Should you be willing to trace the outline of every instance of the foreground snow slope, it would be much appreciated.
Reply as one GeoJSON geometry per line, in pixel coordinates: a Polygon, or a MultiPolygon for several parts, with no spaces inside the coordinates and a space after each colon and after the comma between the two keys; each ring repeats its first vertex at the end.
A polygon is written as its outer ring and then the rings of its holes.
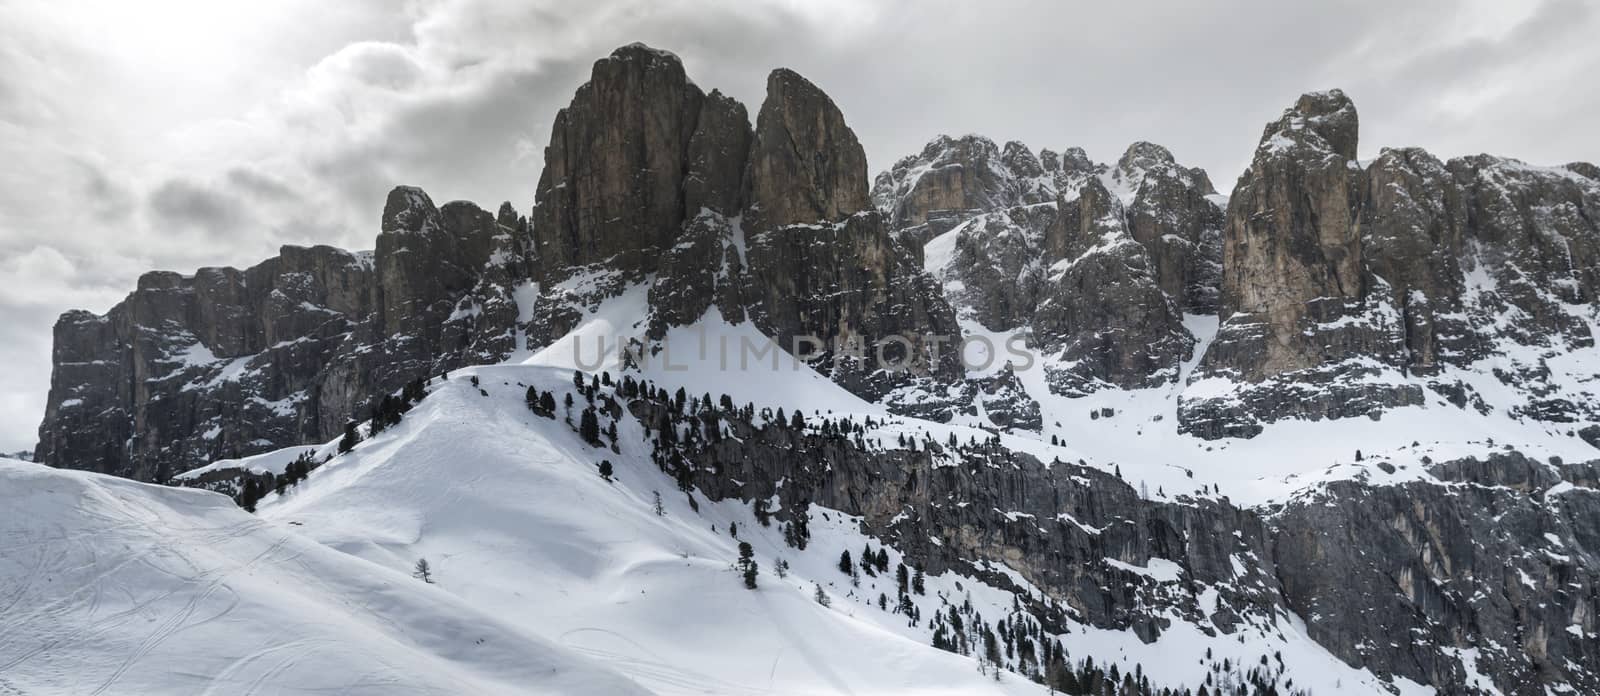
{"type": "Polygon", "coordinates": [[[409,694],[646,693],[643,689],[592,661],[538,639],[437,588],[312,542],[286,526],[249,515],[220,494],[140,484],[121,479],[0,459],[0,694],[34,696],[104,694],[409,694]]]}
{"type": "MultiPolygon", "coordinates": [[[[638,422],[624,417],[620,431],[621,455],[584,444],[563,420],[537,417],[522,404],[527,384],[545,391],[571,389],[571,371],[533,366],[499,366],[457,371],[397,426],[315,471],[306,483],[261,503],[261,516],[287,524],[324,543],[401,571],[427,557],[440,587],[481,609],[598,659],[659,693],[905,693],[1037,693],[1043,690],[1015,675],[997,683],[977,671],[974,661],[929,647],[926,634],[872,604],[881,591],[893,596],[893,579],[879,577],[855,589],[835,567],[841,550],[859,551],[868,541],[839,513],[814,512],[812,546],[804,553],[786,547],[776,529],[759,527],[748,505],[697,498],[699,510],[646,457],[638,422]],[[762,570],[757,591],[746,590],[731,567],[740,539],[752,542],[762,570]],[[595,467],[602,458],[615,462],[615,482],[602,480],[595,467]],[[831,608],[814,602],[814,582],[833,597],[831,608]],[[792,566],[786,579],[771,573],[779,556],[792,566]],[[654,512],[654,492],[661,493],[664,516],[654,512]],[[739,540],[728,536],[730,523],[737,523],[739,540]],[[479,377],[482,391],[467,384],[471,375],[479,377]]],[[[995,591],[990,603],[1007,606],[1010,598],[995,591]]],[[[930,578],[930,596],[942,586],[930,578]]]]}
{"type": "MultiPolygon", "coordinates": [[[[308,481],[260,504],[260,514],[329,545],[402,572],[427,558],[441,588],[490,613],[599,660],[660,693],[901,693],[1037,693],[1041,689],[1011,673],[998,682],[979,673],[974,660],[931,648],[929,620],[911,627],[904,616],[878,607],[878,595],[896,596],[893,575],[863,576],[858,588],[837,567],[840,552],[883,547],[880,540],[862,535],[858,519],[813,505],[810,546],[802,552],[785,545],[777,527],[760,527],[749,505],[736,501],[711,502],[696,492],[695,505],[650,461],[642,427],[628,415],[619,420],[619,453],[585,444],[565,421],[562,406],[554,419],[541,418],[523,405],[528,386],[562,396],[572,390],[571,370],[530,364],[464,369],[430,385],[430,395],[400,423],[313,472],[308,481]],[[732,567],[740,540],[752,543],[761,571],[757,591],[746,590],[732,567]],[[605,481],[596,471],[602,459],[614,463],[614,481],[605,481]],[[813,601],[817,585],[833,600],[830,608],[813,601]],[[790,567],[784,578],[772,572],[781,557],[790,567]],[[659,492],[663,515],[653,509],[659,492]]],[[[1248,640],[1176,627],[1151,645],[1132,634],[1077,625],[1059,638],[1077,660],[1085,656],[1130,671],[1141,665],[1158,685],[1194,686],[1206,678],[1206,655],[1239,663],[1278,652],[1298,684],[1317,685],[1316,693],[1370,693],[1379,686],[1371,674],[1343,664],[1305,637],[1303,628],[1292,619],[1248,640]]],[[[927,578],[927,594],[913,597],[925,618],[968,601],[991,620],[1011,615],[1012,595],[953,572],[927,578]]],[[[896,549],[888,548],[891,567],[903,560],[896,549]]]]}

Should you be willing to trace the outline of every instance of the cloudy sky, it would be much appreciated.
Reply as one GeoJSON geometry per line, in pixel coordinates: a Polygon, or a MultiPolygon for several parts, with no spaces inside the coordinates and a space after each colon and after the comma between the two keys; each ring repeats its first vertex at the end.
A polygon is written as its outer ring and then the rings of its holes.
{"type": "Polygon", "coordinates": [[[396,183],[421,185],[440,201],[458,198],[530,208],[549,125],[596,58],[637,40],[678,53],[699,85],[720,88],[757,109],[768,69],[790,66],[818,83],[840,104],[878,171],[939,133],[973,132],[1041,147],[1083,146],[1096,160],[1113,160],[1134,139],[1165,143],[1184,164],[1204,166],[1224,191],[1242,169],[1264,124],[1303,91],[1341,86],[1355,99],[1362,117],[1362,157],[1385,145],[1420,145],[1446,156],[1489,151],[1544,164],[1600,160],[1599,8],[1586,0],[1450,2],[1038,2],[919,0],[732,0],[690,3],[667,0],[256,0],[0,0],[0,452],[32,447],[49,381],[50,329],[56,314],[71,307],[104,312],[128,292],[142,270],[254,264],[285,243],[323,243],[370,249],[385,192],[396,183]]]}

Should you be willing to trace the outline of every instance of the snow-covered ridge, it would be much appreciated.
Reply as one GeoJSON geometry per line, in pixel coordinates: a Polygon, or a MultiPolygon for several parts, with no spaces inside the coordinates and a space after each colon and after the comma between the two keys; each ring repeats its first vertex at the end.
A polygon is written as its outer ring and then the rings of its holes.
{"type": "Polygon", "coordinates": [[[354,694],[432,693],[647,693],[594,660],[547,642],[440,589],[316,543],[289,526],[250,516],[220,494],[147,485],[101,475],[58,470],[12,460],[0,460],[0,589],[0,692],[33,696],[80,694],[304,694],[334,692],[354,694]]]}

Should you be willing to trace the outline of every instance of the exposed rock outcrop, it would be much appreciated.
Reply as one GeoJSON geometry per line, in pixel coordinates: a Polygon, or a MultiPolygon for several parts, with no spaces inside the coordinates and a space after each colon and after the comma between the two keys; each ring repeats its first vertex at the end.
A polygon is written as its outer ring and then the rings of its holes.
{"type": "Polygon", "coordinates": [[[1182,314],[1215,312],[1220,279],[1222,212],[1204,172],[1178,166],[1164,147],[1142,142],[1131,145],[1114,168],[1095,163],[1079,148],[1035,156],[1021,143],[1009,143],[1002,149],[982,137],[939,138],[877,179],[874,204],[891,216],[907,243],[939,237],[927,246],[926,268],[942,279],[948,297],[961,314],[994,331],[1027,330],[1033,348],[1046,355],[1052,392],[1076,397],[1102,389],[1151,387],[1173,382],[1195,341],[1183,326],[1182,314]]]}
{"type": "Polygon", "coordinates": [[[1251,165],[1240,178],[1230,198],[1223,256],[1222,325],[1192,378],[1197,384],[1180,405],[1180,427],[1203,437],[1250,436],[1261,430],[1260,422],[1291,416],[1313,418],[1377,415],[1389,407],[1423,403],[1421,387],[1385,379],[1401,369],[1406,358],[1401,316],[1384,294],[1366,292],[1368,287],[1383,282],[1369,277],[1362,259],[1360,220],[1367,176],[1354,160],[1358,120],[1354,105],[1341,91],[1307,94],[1266,128],[1251,165]]]}
{"type": "MultiPolygon", "coordinates": [[[[654,269],[653,251],[671,246],[686,215],[684,180],[706,95],[688,79],[679,60],[674,55],[634,43],[595,63],[590,80],[578,89],[570,105],[556,114],[536,195],[532,226],[547,282],[575,267],[601,262],[628,272],[654,269]]],[[[694,154],[705,155],[737,144],[716,139],[741,140],[738,125],[729,123],[724,100],[718,99],[694,154]]],[[[726,182],[715,161],[699,158],[694,195],[699,203],[715,202],[726,182]]]]}
{"type": "Polygon", "coordinates": [[[745,226],[754,233],[794,224],[835,223],[870,207],[867,192],[867,166],[864,151],[833,101],[812,83],[790,70],[778,69],[769,74],[766,97],[757,119],[755,135],[746,172],[745,226]]]}
{"type": "Polygon", "coordinates": [[[1353,160],[1357,133],[1355,109],[1341,92],[1308,94],[1267,128],[1250,169],[1242,176],[1230,201],[1224,260],[1223,322],[1179,408],[1180,428],[1204,437],[1251,436],[1269,422],[1286,418],[1378,417],[1391,408],[1435,401],[1561,423],[1596,419],[1589,376],[1553,369],[1550,360],[1565,351],[1594,345],[1589,321],[1596,313],[1594,265],[1600,231],[1589,212],[1600,208],[1600,183],[1582,174],[1584,167],[1543,168],[1485,155],[1443,162],[1418,149],[1387,149],[1364,169],[1353,160]],[[1484,373],[1523,392],[1518,398],[1485,402],[1472,385],[1484,373]]]}
{"type": "Polygon", "coordinates": [[[470,203],[450,203],[440,210],[420,190],[400,186],[388,196],[376,252],[352,253],[328,247],[284,247],[278,256],[248,269],[202,268],[190,277],[164,271],[145,274],[132,294],[104,316],[69,311],[56,323],[55,369],[38,451],[42,463],[157,481],[210,461],[335,437],[351,417],[365,414],[369,402],[416,377],[464,365],[499,360],[515,348],[517,309],[509,283],[529,273],[518,233],[470,203]]]}
{"type": "Polygon", "coordinates": [[[1544,694],[1547,683],[1566,682],[1580,692],[1600,689],[1600,647],[1596,597],[1599,536],[1594,521],[1600,512],[1600,492],[1562,480],[1581,478],[1593,465],[1548,466],[1510,453],[1485,460],[1468,459],[1433,465],[1434,471],[1454,485],[1417,482],[1384,487],[1343,480],[1300,498],[1271,516],[1273,554],[1286,602],[1302,616],[1320,618],[1306,622],[1309,635],[1345,662],[1439,686],[1442,692],[1464,692],[1481,673],[1506,694],[1544,694]],[[1463,655],[1469,654],[1478,674],[1466,673],[1463,655]],[[1382,637],[1406,635],[1405,641],[1382,641],[1382,637]]]}
{"type": "Polygon", "coordinates": [[[1045,364],[1053,393],[1080,396],[1104,388],[1136,388],[1161,385],[1177,379],[1179,364],[1189,357],[1194,340],[1185,330],[1175,304],[1163,292],[1148,250],[1130,235],[1122,204],[1096,179],[1091,179],[1078,191],[1075,199],[1059,198],[1057,222],[1046,232],[1046,261],[1050,261],[1044,299],[1038,305],[1031,324],[1036,342],[1058,360],[1045,364]]]}
{"type": "MultiPolygon", "coordinates": [[[[774,425],[755,427],[735,413],[713,416],[734,436],[682,447],[682,461],[697,489],[713,499],[780,500],[779,524],[791,524],[813,504],[860,516],[865,532],[892,542],[915,566],[934,574],[951,568],[1019,592],[1022,607],[1053,631],[1073,630],[1072,623],[1132,632],[1148,643],[1184,622],[1205,633],[1260,640],[1302,620],[1310,636],[1352,666],[1434,687],[1442,693],[1475,693],[1489,682],[1506,695],[1600,690],[1600,603],[1596,602],[1600,463],[1544,464],[1513,453],[1432,464],[1429,475],[1396,484],[1373,483],[1368,476],[1318,485],[1264,511],[1239,509],[1224,499],[1141,495],[1121,479],[1098,469],[1056,461],[1048,465],[991,442],[955,443],[927,440],[914,447],[883,448],[857,436],[843,422],[801,431],[774,425]],[[1017,574],[988,572],[998,564],[1017,574]],[[1017,586],[1017,575],[1039,590],[1017,586]]],[[[653,429],[668,424],[667,405],[640,399],[629,409],[653,429]]],[[[1371,473],[1395,468],[1378,461],[1371,473]]]]}

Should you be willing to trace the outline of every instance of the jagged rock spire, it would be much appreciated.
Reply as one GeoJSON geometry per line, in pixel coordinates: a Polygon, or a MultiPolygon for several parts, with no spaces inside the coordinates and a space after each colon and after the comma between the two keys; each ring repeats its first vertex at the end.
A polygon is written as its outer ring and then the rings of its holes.
{"type": "Polygon", "coordinates": [[[792,224],[840,220],[870,207],[865,152],[835,104],[821,89],[795,72],[779,68],[769,74],[766,97],[758,115],[755,136],[746,173],[746,229],[760,231],[792,224]]]}

